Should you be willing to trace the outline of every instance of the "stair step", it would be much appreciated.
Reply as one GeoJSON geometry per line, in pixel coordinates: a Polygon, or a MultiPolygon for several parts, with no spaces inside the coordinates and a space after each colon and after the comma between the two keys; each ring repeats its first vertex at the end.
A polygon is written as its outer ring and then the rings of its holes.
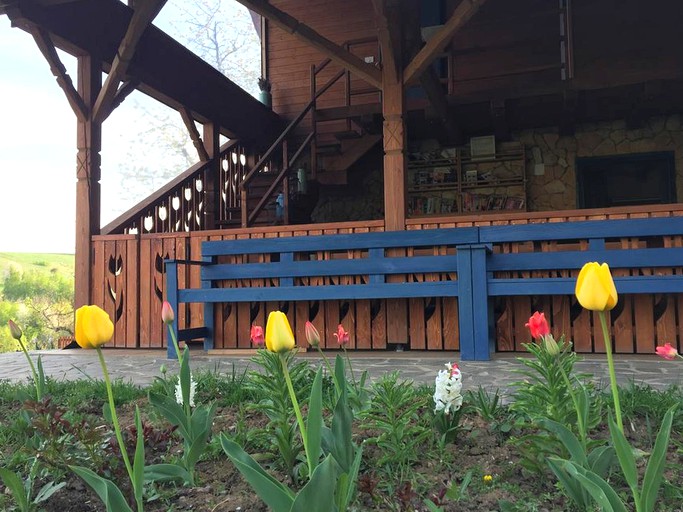
{"type": "Polygon", "coordinates": [[[336,143],[318,144],[316,147],[316,153],[323,155],[330,155],[341,154],[341,143],[338,142],[336,143]]]}
{"type": "Polygon", "coordinates": [[[342,140],[355,139],[360,138],[362,134],[357,131],[353,130],[348,130],[344,131],[336,132],[334,134],[335,138],[336,138],[341,141],[342,140]]]}

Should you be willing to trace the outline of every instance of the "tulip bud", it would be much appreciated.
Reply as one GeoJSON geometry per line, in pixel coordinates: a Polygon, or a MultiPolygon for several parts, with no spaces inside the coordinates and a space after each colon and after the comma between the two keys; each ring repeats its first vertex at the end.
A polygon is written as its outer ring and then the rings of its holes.
{"type": "Polygon", "coordinates": [[[320,343],[320,335],[318,331],[313,324],[308,320],[305,325],[305,335],[308,342],[313,348],[318,348],[320,343]]]}
{"type": "Polygon", "coordinates": [[[542,338],[543,340],[543,345],[547,353],[552,356],[556,356],[560,353],[560,349],[558,343],[554,339],[552,335],[548,334],[542,338]]]}
{"type": "Polygon", "coordinates": [[[265,340],[266,348],[272,352],[282,353],[292,350],[295,346],[295,339],[286,315],[282,312],[278,311],[272,311],[269,315],[266,326],[265,340]]]}
{"type": "Polygon", "coordinates": [[[674,360],[678,355],[677,350],[670,343],[666,343],[664,346],[660,346],[656,347],[656,354],[668,360],[674,360]]]}
{"type": "Polygon", "coordinates": [[[23,333],[21,329],[14,321],[10,319],[8,322],[9,327],[12,338],[13,338],[18,341],[21,341],[21,336],[22,338],[23,333]]]}
{"type": "Polygon", "coordinates": [[[160,367],[160,373],[165,376],[167,372],[167,368],[165,364],[162,364],[160,367]]]}
{"type": "Polygon", "coordinates": [[[165,301],[162,303],[161,317],[164,324],[169,325],[174,322],[174,312],[169,302],[165,301]]]}
{"type": "Polygon", "coordinates": [[[616,305],[618,300],[617,292],[607,262],[601,265],[596,262],[589,262],[584,265],[578,276],[575,290],[575,294],[580,304],[586,309],[594,311],[605,311],[613,309],[616,305]]]}

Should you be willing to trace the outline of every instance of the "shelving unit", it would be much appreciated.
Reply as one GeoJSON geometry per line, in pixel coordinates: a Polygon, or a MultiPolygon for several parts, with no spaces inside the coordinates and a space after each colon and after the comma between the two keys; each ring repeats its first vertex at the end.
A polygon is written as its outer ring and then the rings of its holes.
{"type": "Polygon", "coordinates": [[[526,209],[526,158],[524,145],[515,142],[497,144],[495,155],[483,157],[472,156],[469,147],[445,148],[427,153],[411,153],[412,158],[408,165],[408,214],[414,216],[526,209]]]}

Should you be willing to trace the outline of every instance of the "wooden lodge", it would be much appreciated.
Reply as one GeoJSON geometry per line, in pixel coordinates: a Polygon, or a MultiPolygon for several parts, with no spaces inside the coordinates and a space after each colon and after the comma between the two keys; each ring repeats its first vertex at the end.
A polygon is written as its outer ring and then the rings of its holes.
{"type": "Polygon", "coordinates": [[[350,347],[362,350],[461,350],[463,358],[487,359],[492,352],[522,351],[530,336],[524,325],[534,310],[545,311],[556,333],[564,333],[581,353],[604,351],[598,320],[578,305],[572,293],[572,281],[585,261],[608,261],[613,268],[621,299],[609,318],[615,352],[652,354],[656,345],[669,342],[683,352],[683,33],[683,8],[674,0],[238,0],[260,18],[263,75],[272,86],[266,106],[151,24],[165,0],[0,0],[0,10],[16,27],[32,34],[77,117],[76,307],[90,302],[104,307],[115,321],[114,348],[165,348],[166,334],[160,316],[162,301],[181,292],[177,313],[179,329],[207,327],[213,349],[250,348],[249,327],[264,324],[267,311],[286,310],[302,347],[304,322],[310,320],[320,329],[325,347],[336,348],[333,333],[340,322],[350,333],[350,347]],[[136,88],[179,111],[198,150],[198,163],[107,226],[100,227],[100,172],[101,128],[108,115],[136,88]],[[56,47],[78,57],[75,85],[60,61],[56,47]],[[178,260],[169,284],[166,261],[178,260]],[[202,304],[215,287],[214,303],[202,304]]]}

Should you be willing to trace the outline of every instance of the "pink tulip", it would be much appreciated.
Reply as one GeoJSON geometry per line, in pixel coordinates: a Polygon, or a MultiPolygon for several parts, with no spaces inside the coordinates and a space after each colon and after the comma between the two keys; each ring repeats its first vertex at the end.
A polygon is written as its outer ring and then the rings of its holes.
{"type": "Polygon", "coordinates": [[[656,354],[668,360],[673,360],[678,356],[678,352],[670,343],[666,343],[664,346],[660,346],[656,347],[656,354]]]}
{"type": "Polygon", "coordinates": [[[333,334],[337,339],[337,341],[341,347],[346,346],[349,342],[349,334],[344,328],[342,324],[338,324],[337,332],[333,334]]]}
{"type": "Polygon", "coordinates": [[[318,331],[314,325],[308,320],[305,324],[305,336],[309,344],[314,348],[318,348],[320,343],[320,335],[318,331]]]}
{"type": "Polygon", "coordinates": [[[264,337],[264,332],[262,326],[252,325],[250,332],[250,336],[251,340],[254,345],[259,347],[263,346],[265,342],[264,337]]]}
{"type": "Polygon", "coordinates": [[[162,305],[161,316],[163,323],[169,325],[174,322],[174,312],[169,302],[164,301],[162,305]]]}

